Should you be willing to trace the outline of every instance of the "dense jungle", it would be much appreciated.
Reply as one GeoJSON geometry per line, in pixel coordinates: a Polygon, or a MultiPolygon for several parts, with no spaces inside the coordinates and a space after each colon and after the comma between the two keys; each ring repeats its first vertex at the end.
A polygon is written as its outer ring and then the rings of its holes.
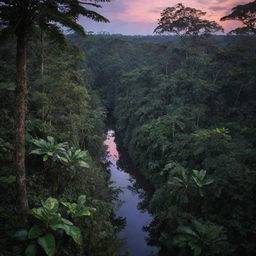
{"type": "MultiPolygon", "coordinates": [[[[171,256],[252,256],[256,254],[256,148],[256,1],[233,7],[222,20],[237,20],[243,25],[225,34],[217,22],[204,19],[205,12],[180,4],[164,9],[154,35],[144,36],[131,36],[103,33],[86,33],[77,20],[81,15],[98,22],[109,22],[107,18],[89,9],[99,7],[103,1],[0,0],[0,192],[0,256],[65,256],[144,256],[148,255],[171,256]],[[132,236],[120,239],[120,233],[129,223],[115,209],[116,203],[125,204],[125,200],[120,200],[120,194],[125,193],[124,188],[113,180],[113,163],[116,169],[133,170],[128,179],[142,180],[143,195],[137,208],[151,216],[149,222],[142,225],[146,243],[154,249],[152,254],[140,253],[126,244],[132,236]],[[118,150],[111,161],[111,148],[107,142],[112,139],[118,150]]],[[[134,214],[132,222],[140,222],[138,215],[134,214]]]]}

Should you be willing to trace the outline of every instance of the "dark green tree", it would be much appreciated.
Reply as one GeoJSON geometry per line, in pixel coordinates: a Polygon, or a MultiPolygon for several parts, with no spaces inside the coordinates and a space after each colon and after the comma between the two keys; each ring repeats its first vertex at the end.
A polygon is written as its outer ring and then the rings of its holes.
{"type": "Polygon", "coordinates": [[[53,0],[27,0],[23,1],[11,0],[0,0],[0,38],[2,39],[15,34],[17,41],[17,54],[16,58],[17,72],[16,99],[16,136],[15,163],[17,182],[17,209],[21,216],[25,216],[28,210],[28,202],[26,188],[25,165],[25,127],[26,105],[26,97],[28,92],[27,85],[27,46],[32,34],[33,29],[39,26],[40,28],[53,34],[55,38],[62,39],[64,38],[62,27],[66,27],[83,35],[85,34],[83,27],[77,23],[79,15],[101,22],[108,22],[107,19],[86,7],[91,6],[99,8],[98,2],[108,2],[111,0],[84,1],[53,0]]]}
{"type": "Polygon", "coordinates": [[[229,33],[240,34],[256,34],[256,0],[253,0],[255,1],[243,5],[239,5],[232,8],[232,12],[226,16],[222,17],[220,21],[235,20],[239,21],[243,23],[243,26],[235,29],[229,32],[229,33]]]}
{"type": "Polygon", "coordinates": [[[189,7],[185,7],[182,3],[179,3],[173,7],[169,7],[163,10],[161,17],[158,22],[158,25],[154,31],[154,33],[162,34],[163,33],[174,33],[180,36],[194,36],[211,34],[219,31],[223,31],[222,27],[214,21],[210,21],[200,18],[206,15],[206,12],[189,7]]]}

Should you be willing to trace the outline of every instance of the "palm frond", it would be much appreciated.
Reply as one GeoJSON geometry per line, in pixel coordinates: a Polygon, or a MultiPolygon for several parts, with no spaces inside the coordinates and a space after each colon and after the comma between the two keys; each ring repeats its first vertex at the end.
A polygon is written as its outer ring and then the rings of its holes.
{"type": "Polygon", "coordinates": [[[0,41],[3,41],[9,38],[9,37],[13,35],[13,29],[9,27],[7,27],[0,30],[0,41]]]}
{"type": "Polygon", "coordinates": [[[63,32],[57,25],[53,24],[47,24],[47,29],[46,31],[50,38],[50,39],[55,41],[61,46],[66,47],[67,45],[66,39],[63,33],[63,32]]]}
{"type": "Polygon", "coordinates": [[[94,11],[86,9],[87,8],[83,8],[83,12],[81,9],[81,15],[82,15],[95,21],[100,22],[109,23],[110,21],[106,18],[94,11]]]}

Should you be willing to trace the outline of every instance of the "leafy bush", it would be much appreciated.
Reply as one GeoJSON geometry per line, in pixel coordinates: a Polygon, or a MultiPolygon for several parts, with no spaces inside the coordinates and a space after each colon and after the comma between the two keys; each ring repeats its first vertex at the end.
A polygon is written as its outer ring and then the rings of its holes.
{"type": "MultiPolygon", "coordinates": [[[[25,240],[29,242],[29,244],[25,250],[25,256],[31,256],[36,255],[38,245],[41,246],[47,256],[52,256],[56,254],[58,239],[63,235],[62,230],[67,236],[71,237],[76,244],[81,245],[82,241],[81,230],[75,226],[69,219],[63,218],[60,212],[58,200],[50,197],[46,201],[41,203],[42,207],[37,208],[33,208],[30,213],[33,217],[40,221],[39,223],[34,225],[28,230],[25,229],[17,231],[14,235],[14,238],[21,240],[25,240]]],[[[68,208],[68,212],[74,215],[75,217],[90,216],[92,212],[96,211],[96,209],[91,207],[85,207],[84,204],[86,200],[86,196],[82,195],[78,199],[77,203],[62,202],[62,204],[68,208]]]]}

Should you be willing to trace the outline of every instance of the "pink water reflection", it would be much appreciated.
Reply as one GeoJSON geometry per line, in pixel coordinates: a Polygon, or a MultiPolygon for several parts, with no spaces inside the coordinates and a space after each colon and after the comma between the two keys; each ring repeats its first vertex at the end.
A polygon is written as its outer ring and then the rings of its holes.
{"type": "Polygon", "coordinates": [[[115,134],[113,130],[109,130],[111,131],[108,131],[107,137],[104,143],[108,148],[107,150],[108,154],[108,155],[112,160],[117,161],[119,158],[119,154],[117,150],[116,145],[114,141],[115,137],[114,134],[115,134]]]}

